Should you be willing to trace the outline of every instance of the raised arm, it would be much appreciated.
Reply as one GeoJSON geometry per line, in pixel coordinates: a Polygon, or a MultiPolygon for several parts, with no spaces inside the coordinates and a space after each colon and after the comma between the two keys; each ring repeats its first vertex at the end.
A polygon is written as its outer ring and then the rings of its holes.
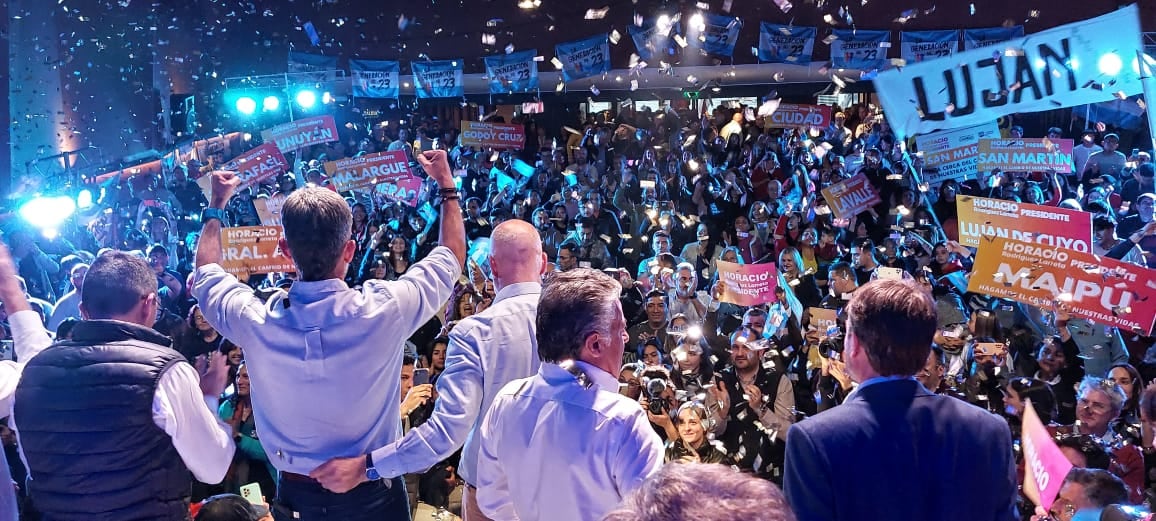
{"type": "Polygon", "coordinates": [[[442,198],[440,217],[439,244],[448,248],[453,252],[460,265],[464,266],[467,251],[463,217],[459,202],[459,198],[445,150],[433,150],[423,152],[417,156],[417,160],[428,175],[437,182],[442,198]]]}
{"type": "MultiPolygon", "coordinates": [[[[221,219],[209,219],[202,222],[202,231],[197,246],[195,264],[197,268],[210,264],[219,264],[222,258],[221,234],[222,224],[221,219]]],[[[235,190],[240,184],[240,179],[234,172],[224,171],[216,171],[211,173],[211,196],[208,208],[223,211],[231,198],[235,190]]]]}

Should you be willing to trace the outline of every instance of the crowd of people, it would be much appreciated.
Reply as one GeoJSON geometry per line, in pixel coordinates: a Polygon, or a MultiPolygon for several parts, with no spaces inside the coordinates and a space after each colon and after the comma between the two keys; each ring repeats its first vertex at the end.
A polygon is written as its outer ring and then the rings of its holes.
{"type": "MultiPolygon", "coordinates": [[[[125,178],[76,226],[50,238],[17,225],[6,233],[20,295],[3,294],[5,328],[31,390],[16,393],[20,447],[5,437],[7,458],[29,520],[69,518],[63,478],[22,484],[60,463],[48,443],[77,443],[51,432],[53,411],[33,409],[59,390],[49,380],[74,361],[48,343],[107,342],[124,338],[168,346],[174,354],[133,354],[132,384],[117,391],[123,403],[137,403],[164,370],[181,359],[198,362],[159,384],[168,397],[187,385],[195,403],[164,408],[176,417],[198,404],[203,393],[223,428],[208,421],[181,436],[200,436],[175,450],[198,481],[184,492],[175,478],[147,493],[163,497],[167,509],[259,483],[278,519],[361,519],[343,510],[351,494],[391,515],[596,519],[610,512],[629,489],[667,493],[642,477],[694,491],[678,473],[716,463],[786,487],[786,502],[799,520],[848,519],[860,507],[822,495],[835,481],[819,474],[836,471],[821,459],[854,448],[856,440],[816,442],[840,415],[852,418],[856,403],[881,398],[872,378],[915,377],[914,387],[978,407],[952,417],[965,419],[986,439],[1010,434],[1006,468],[995,462],[960,470],[975,479],[1003,482],[1000,472],[1010,469],[1005,494],[991,497],[994,519],[1035,516],[1034,505],[1016,492],[1024,476],[1018,430],[1028,401],[1077,469],[1066,480],[1051,514],[1069,520],[1078,510],[1156,502],[1156,350],[1149,332],[1124,331],[1073,315],[1062,305],[1039,308],[966,290],[975,250],[958,243],[956,198],[964,194],[1066,207],[1093,213],[1095,253],[1156,268],[1151,150],[1123,155],[1118,136],[1101,130],[1073,136],[1075,172],[976,172],[964,179],[926,185],[920,156],[898,141],[880,112],[866,104],[844,108],[829,127],[810,131],[771,128],[751,114],[756,107],[717,107],[712,113],[668,105],[658,112],[628,108],[555,130],[515,120],[526,127],[522,150],[481,150],[457,145],[457,130],[425,118],[395,133],[347,131],[342,141],[299,150],[290,171],[259,186],[236,190],[239,180],[191,161],[158,177],[125,178]],[[391,201],[381,191],[336,194],[324,174],[323,162],[394,149],[405,153],[427,180],[417,206],[391,201]],[[259,225],[255,202],[265,198],[285,228],[282,247],[300,272],[253,275],[246,283],[219,269],[221,227],[259,225]],[[876,351],[878,345],[920,344],[923,335],[895,328],[855,330],[870,310],[850,310],[881,268],[899,268],[920,294],[891,296],[931,304],[927,347],[876,351]],[[728,303],[716,262],[774,263],[780,273],[775,301],[750,308],[728,303]],[[851,219],[837,219],[826,209],[821,190],[861,172],[881,196],[881,203],[851,219]],[[153,300],[112,286],[147,263],[153,300]],[[604,469],[593,462],[605,451],[629,450],[604,469]],[[538,416],[556,409],[570,422],[553,426],[538,416]],[[189,453],[221,455],[213,465],[191,463],[189,453]],[[835,326],[819,327],[818,310],[834,311],[835,326]],[[593,388],[615,393],[586,400],[574,393],[593,388]],[[597,476],[561,482],[577,466],[597,476]],[[131,332],[100,323],[100,319],[139,324],[131,332]],[[445,153],[424,151],[429,142],[451,144],[445,153]],[[611,295],[618,318],[597,303],[611,295]],[[26,300],[37,323],[11,301],[26,300]],[[213,176],[210,194],[194,181],[213,176]],[[576,389],[557,388],[555,383],[571,378],[576,389]]],[[[179,473],[172,451],[138,423],[145,453],[168,455],[149,469],[157,475],[179,473]]],[[[877,510],[883,517],[950,508],[950,492],[919,505],[926,510],[877,510]]],[[[77,403],[134,413],[93,395],[77,403]]],[[[905,458],[938,441],[915,435],[905,458]]],[[[653,519],[619,510],[610,519],[653,519]]],[[[862,490],[885,496],[884,480],[862,490]]],[[[1064,137],[1061,129],[1046,129],[1047,137],[1064,137]]]]}

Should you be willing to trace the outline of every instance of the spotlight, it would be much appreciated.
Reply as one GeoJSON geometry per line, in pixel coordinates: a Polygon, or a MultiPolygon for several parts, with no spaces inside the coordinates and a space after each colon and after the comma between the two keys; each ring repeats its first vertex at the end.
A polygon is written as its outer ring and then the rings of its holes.
{"type": "Polygon", "coordinates": [[[305,109],[310,109],[317,103],[317,94],[310,90],[302,90],[296,94],[296,101],[298,105],[305,109]]]}
{"type": "Polygon", "coordinates": [[[94,203],[93,194],[89,189],[82,189],[77,196],[76,207],[81,210],[85,210],[92,207],[94,203]]]}
{"type": "Polygon", "coordinates": [[[325,104],[329,104],[334,103],[335,99],[330,92],[324,92],[322,95],[322,103],[325,104]]]}
{"type": "Polygon", "coordinates": [[[235,103],[235,107],[238,112],[244,115],[252,115],[256,110],[257,104],[255,99],[247,96],[244,96],[237,99],[235,103]]]}
{"type": "Polygon", "coordinates": [[[1119,55],[1113,52],[1109,52],[1101,56],[1098,61],[1098,68],[1101,73],[1108,76],[1116,76],[1121,70],[1123,66],[1123,63],[1119,55]]]}
{"type": "Polygon", "coordinates": [[[267,112],[273,112],[278,110],[280,106],[280,99],[276,96],[266,96],[263,101],[263,110],[267,112]]]}
{"type": "MultiPolygon", "coordinates": [[[[23,219],[33,226],[42,231],[54,230],[70,218],[77,208],[77,202],[71,196],[53,196],[49,197],[37,196],[24,204],[19,208],[18,212],[23,219]]],[[[88,197],[91,199],[91,192],[88,197]]]]}
{"type": "Polygon", "coordinates": [[[691,16],[689,23],[689,27],[698,31],[705,31],[705,23],[703,15],[700,13],[696,13],[691,16]]]}

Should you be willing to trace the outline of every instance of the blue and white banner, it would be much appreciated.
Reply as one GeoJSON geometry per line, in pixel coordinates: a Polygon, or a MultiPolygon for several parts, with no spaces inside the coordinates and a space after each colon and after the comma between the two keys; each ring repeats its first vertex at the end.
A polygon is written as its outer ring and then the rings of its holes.
{"type": "Polygon", "coordinates": [[[742,23],[740,19],[736,17],[720,15],[709,13],[703,13],[704,25],[700,41],[702,50],[709,54],[720,56],[732,57],[742,23]]]}
{"type": "Polygon", "coordinates": [[[563,63],[562,73],[564,81],[570,81],[608,72],[610,68],[609,38],[605,33],[585,39],[556,45],[555,52],[556,58],[563,63]]]}
{"type": "Polygon", "coordinates": [[[989,28],[967,29],[963,29],[963,38],[964,50],[971,50],[992,45],[1014,39],[1024,37],[1024,29],[1022,25],[1018,25],[1011,27],[1001,27],[989,28]]]}
{"type": "Polygon", "coordinates": [[[947,58],[940,58],[880,72],[873,81],[887,118],[899,138],[945,129],[972,126],[1010,114],[1043,111],[1113,100],[1119,92],[1128,97],[1143,91],[1137,57],[1142,45],[1138,9],[1132,5],[1099,17],[1047,30],[1007,42],[1007,46],[1018,51],[994,57],[990,49],[966,50],[947,58]]]}
{"type": "Polygon", "coordinates": [[[901,31],[900,57],[908,64],[912,64],[932,59],[950,56],[958,51],[959,47],[960,30],[934,30],[930,31],[901,31]]]}
{"type": "Polygon", "coordinates": [[[489,85],[490,93],[495,94],[536,91],[539,87],[538,64],[534,59],[537,54],[537,49],[531,49],[502,55],[488,56],[484,58],[489,85]]]}
{"type": "Polygon", "coordinates": [[[352,60],[350,60],[352,91],[353,97],[370,98],[399,98],[399,89],[400,62],[395,61],[352,60]]]}
{"type": "Polygon", "coordinates": [[[670,45],[670,34],[672,26],[658,27],[656,19],[649,19],[641,26],[632,25],[627,29],[635,45],[640,59],[649,62],[659,59],[666,53],[670,45]]]}
{"type": "Polygon", "coordinates": [[[830,44],[830,52],[832,63],[835,68],[844,68],[865,70],[882,70],[887,64],[887,52],[890,45],[890,31],[884,30],[853,30],[835,29],[831,33],[838,38],[830,44]]]}
{"type": "Polygon", "coordinates": [[[411,68],[413,73],[415,93],[418,98],[436,98],[459,97],[464,96],[463,71],[463,60],[441,60],[443,61],[411,62],[411,68]]]}
{"type": "Polygon", "coordinates": [[[814,45],[817,35],[817,27],[798,27],[761,22],[760,27],[760,35],[758,51],[758,59],[763,62],[780,63],[805,64],[811,62],[814,45]]]}
{"type": "Polygon", "coordinates": [[[327,56],[305,53],[290,50],[288,60],[288,72],[293,73],[333,71],[337,69],[337,56],[327,56]]]}

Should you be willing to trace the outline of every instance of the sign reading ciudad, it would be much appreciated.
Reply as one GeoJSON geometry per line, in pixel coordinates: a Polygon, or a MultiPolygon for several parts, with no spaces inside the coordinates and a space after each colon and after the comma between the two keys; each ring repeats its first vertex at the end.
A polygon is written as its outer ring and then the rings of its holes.
{"type": "Polygon", "coordinates": [[[422,181],[411,174],[405,152],[401,151],[388,151],[328,162],[324,166],[336,190],[340,192],[370,189],[376,187],[375,191],[379,192],[393,200],[402,201],[415,207],[422,181]]]}
{"type": "Polygon", "coordinates": [[[822,105],[812,105],[785,103],[781,103],[775,111],[767,117],[767,125],[773,128],[826,128],[831,124],[832,110],[830,106],[822,105]]]}
{"type": "Polygon", "coordinates": [[[484,148],[507,149],[521,149],[525,143],[525,134],[524,127],[517,125],[462,121],[462,130],[460,138],[462,146],[474,146],[484,148]]]}
{"type": "Polygon", "coordinates": [[[300,119],[262,131],[263,140],[267,143],[275,143],[278,149],[283,153],[287,153],[311,146],[338,140],[339,136],[333,116],[326,115],[300,119]]]}
{"type": "Polygon", "coordinates": [[[959,242],[965,246],[980,247],[986,239],[993,237],[1012,239],[1054,248],[1064,248],[1089,253],[1092,238],[1091,213],[1069,209],[979,197],[956,196],[959,229],[959,242]]]}
{"type": "Polygon", "coordinates": [[[936,130],[975,125],[1009,114],[1035,112],[1114,100],[1118,93],[1128,96],[1143,92],[1137,57],[1142,50],[1138,7],[1133,4],[1098,17],[1042,31],[987,47],[963,51],[953,55],[881,71],[872,81],[888,120],[899,137],[903,138],[936,130]]]}
{"type": "Polygon", "coordinates": [[[1156,300],[1146,297],[1156,292],[1156,271],[1085,252],[999,237],[985,237],[978,250],[968,287],[969,291],[1005,298],[1047,309],[1057,302],[1065,303],[1074,315],[1142,334],[1151,333],[1156,317],[1156,300]]]}
{"type": "Polygon", "coordinates": [[[976,165],[979,170],[989,172],[997,168],[1006,171],[1024,171],[1039,172],[1051,170],[1060,173],[1069,173],[1073,171],[1072,155],[1074,142],[1070,139],[1056,139],[1042,138],[1036,139],[1022,138],[1012,139],[981,139],[978,144],[976,165]]]}
{"type": "Polygon", "coordinates": [[[848,179],[823,189],[822,195],[837,219],[849,219],[869,209],[882,201],[881,197],[862,172],[848,179]]]}

